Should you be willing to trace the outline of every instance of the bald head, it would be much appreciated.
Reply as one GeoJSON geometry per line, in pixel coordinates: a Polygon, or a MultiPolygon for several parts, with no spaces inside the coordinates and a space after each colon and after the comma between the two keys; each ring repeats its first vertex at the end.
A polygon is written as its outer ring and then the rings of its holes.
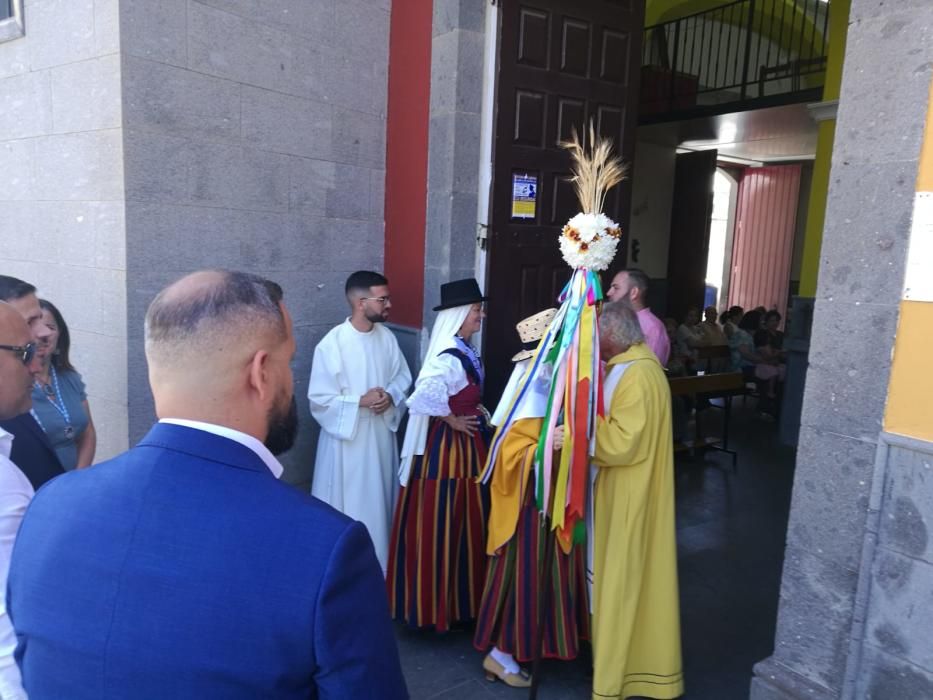
{"type": "Polygon", "coordinates": [[[275,283],[248,273],[213,270],[194,272],[179,280],[159,293],[149,307],[145,322],[145,340],[147,357],[150,364],[182,372],[189,363],[196,363],[203,372],[205,361],[222,361],[241,351],[276,339],[283,340],[287,335],[281,288],[275,283]]]}
{"type": "Polygon", "coordinates": [[[607,360],[625,351],[633,345],[644,342],[644,336],[640,326],[636,312],[624,301],[620,300],[604,304],[599,319],[600,345],[603,356],[607,360]]]}
{"type": "Polygon", "coordinates": [[[27,412],[31,407],[31,391],[34,379],[34,373],[39,370],[39,363],[35,353],[32,334],[20,312],[8,303],[0,301],[0,345],[4,346],[0,351],[0,420],[5,420],[27,412]],[[29,359],[28,363],[23,361],[25,357],[29,359]],[[28,345],[30,350],[25,350],[28,345]]]}
{"type": "Polygon", "coordinates": [[[149,368],[149,375],[158,416],[198,420],[234,428],[265,441],[270,419],[288,410],[294,399],[290,364],[295,348],[290,319],[282,301],[282,290],[278,284],[249,273],[208,270],[193,273],[177,281],[158,294],[149,307],[145,322],[145,347],[149,368]]]}

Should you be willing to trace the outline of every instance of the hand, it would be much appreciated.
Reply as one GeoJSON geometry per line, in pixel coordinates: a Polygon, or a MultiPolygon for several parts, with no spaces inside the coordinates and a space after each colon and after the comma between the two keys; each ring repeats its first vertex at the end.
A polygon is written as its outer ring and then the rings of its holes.
{"type": "Polygon", "coordinates": [[[479,418],[475,416],[460,416],[450,415],[442,418],[451,428],[459,432],[463,432],[473,436],[479,428],[479,418]]]}
{"type": "Polygon", "coordinates": [[[381,387],[376,387],[370,389],[360,397],[359,404],[360,407],[373,409],[375,405],[381,401],[385,393],[381,387]]]}
{"type": "Polygon", "coordinates": [[[394,405],[394,399],[386,392],[382,391],[380,399],[372,406],[372,411],[377,415],[381,415],[394,405]]]}
{"type": "Polygon", "coordinates": [[[554,431],[553,436],[553,446],[555,451],[561,450],[563,446],[565,437],[565,430],[564,426],[557,426],[554,431]]]}

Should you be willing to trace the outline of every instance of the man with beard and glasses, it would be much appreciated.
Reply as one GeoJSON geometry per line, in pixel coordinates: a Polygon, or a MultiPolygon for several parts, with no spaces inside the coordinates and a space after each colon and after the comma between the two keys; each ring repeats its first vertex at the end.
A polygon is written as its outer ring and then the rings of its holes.
{"type": "MultiPolygon", "coordinates": [[[[36,490],[49,480],[64,473],[63,467],[48,437],[30,410],[20,414],[0,417],[0,429],[15,437],[10,458],[22,471],[36,490]]],[[[0,274],[0,299],[21,314],[32,335],[31,340],[36,344],[35,355],[37,359],[44,358],[51,348],[49,342],[52,332],[43,321],[43,315],[34,285],[14,277],[0,274]]]]}
{"type": "Polygon", "coordinates": [[[399,453],[396,434],[402,414],[406,392],[411,384],[411,373],[394,335],[382,324],[388,319],[391,303],[387,278],[377,272],[357,271],[348,278],[344,291],[352,313],[345,322],[328,332],[315,348],[308,390],[311,414],[321,427],[314,469],[311,493],[352,518],[365,524],[373,541],[380,564],[385,573],[388,554],[389,534],[395,501],[399,453]]]}
{"type": "Polygon", "coordinates": [[[38,492],[24,519],[14,551],[8,586],[9,611],[18,637],[16,655],[31,700],[51,699],[196,698],[407,698],[378,562],[365,527],[316,499],[278,481],[282,467],[273,455],[291,447],[297,426],[290,362],[296,350],[291,321],[279,285],[247,273],[203,270],[187,276],[162,291],[149,306],[145,324],[145,348],[158,422],[137,446],[113,460],[61,476],[38,492]]]}

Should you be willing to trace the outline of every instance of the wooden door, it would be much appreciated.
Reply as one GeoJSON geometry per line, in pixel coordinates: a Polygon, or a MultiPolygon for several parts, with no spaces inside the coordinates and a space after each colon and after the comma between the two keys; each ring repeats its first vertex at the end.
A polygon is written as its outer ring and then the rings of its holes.
{"type": "MultiPolygon", "coordinates": [[[[510,358],[521,347],[514,324],[535,312],[553,306],[571,271],[559,254],[558,237],[562,226],[580,209],[568,182],[569,157],[558,143],[570,138],[574,126],[579,134],[592,117],[600,133],[611,138],[625,161],[633,159],[638,97],[638,81],[645,0],[503,0],[495,140],[491,230],[489,238],[488,274],[489,316],[486,327],[487,403],[495,404],[511,370],[510,358]],[[535,195],[515,204],[512,193],[523,186],[534,186],[535,195]],[[534,198],[533,213],[527,200],[534,198]]],[[[609,196],[605,212],[626,230],[629,219],[630,183],[625,182],[609,196]]],[[[626,243],[623,239],[614,267],[623,267],[626,243]]]]}
{"type": "Polygon", "coordinates": [[[667,314],[681,323],[689,307],[703,308],[713,199],[713,190],[717,161],[717,151],[711,150],[676,155],[668,265],[668,295],[667,314]]]}

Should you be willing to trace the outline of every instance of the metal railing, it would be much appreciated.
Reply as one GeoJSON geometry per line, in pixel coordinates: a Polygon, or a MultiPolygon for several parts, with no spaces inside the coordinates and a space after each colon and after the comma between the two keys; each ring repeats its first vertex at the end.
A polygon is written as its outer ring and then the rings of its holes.
{"type": "Polygon", "coordinates": [[[738,0],[709,10],[645,28],[642,61],[641,114],[649,116],[712,108],[755,100],[793,101],[792,97],[821,87],[826,64],[830,4],[821,0],[738,0]]]}

